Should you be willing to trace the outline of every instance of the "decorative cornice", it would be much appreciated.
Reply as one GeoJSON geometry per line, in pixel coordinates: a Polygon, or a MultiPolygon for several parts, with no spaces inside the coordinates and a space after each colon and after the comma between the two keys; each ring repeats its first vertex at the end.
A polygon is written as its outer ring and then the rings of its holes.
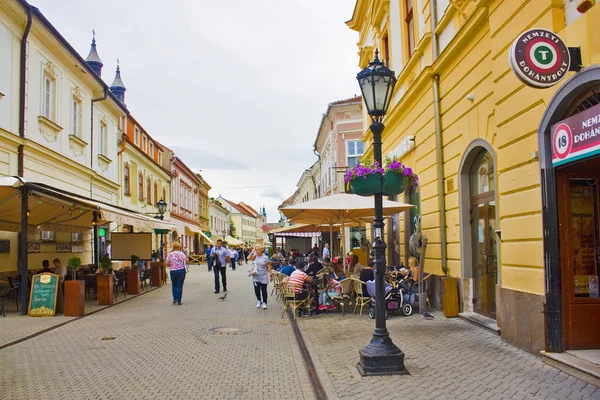
{"type": "Polygon", "coordinates": [[[49,142],[54,142],[57,140],[59,132],[61,132],[63,128],[54,122],[47,118],[43,116],[38,116],[39,126],[40,132],[45,139],[49,142]]]}

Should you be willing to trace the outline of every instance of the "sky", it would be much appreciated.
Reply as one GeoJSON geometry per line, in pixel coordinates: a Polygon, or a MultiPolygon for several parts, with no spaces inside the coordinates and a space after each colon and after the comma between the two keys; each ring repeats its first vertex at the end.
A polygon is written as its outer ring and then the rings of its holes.
{"type": "Polygon", "coordinates": [[[130,112],[152,137],[173,150],[192,170],[199,172],[212,187],[209,195],[216,198],[220,195],[235,202],[243,201],[257,209],[266,207],[268,222],[278,222],[277,206],[294,193],[300,175],[318,159],[313,152],[313,146],[322,116],[330,102],[352,97],[360,92],[355,77],[358,71],[357,34],[344,24],[352,17],[355,0],[231,0],[227,1],[189,0],[77,0],[30,0],[85,59],[89,51],[93,28],[96,32],[97,50],[104,64],[101,78],[110,85],[114,77],[117,57],[120,61],[122,79],[127,88],[125,102],[130,112]]]}

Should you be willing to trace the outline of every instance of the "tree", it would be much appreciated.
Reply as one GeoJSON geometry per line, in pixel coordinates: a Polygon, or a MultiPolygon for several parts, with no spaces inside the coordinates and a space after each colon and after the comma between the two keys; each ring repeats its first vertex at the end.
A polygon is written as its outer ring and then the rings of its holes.
{"type": "Polygon", "coordinates": [[[233,219],[231,218],[230,217],[228,225],[231,238],[232,237],[236,237],[236,230],[233,219]]]}

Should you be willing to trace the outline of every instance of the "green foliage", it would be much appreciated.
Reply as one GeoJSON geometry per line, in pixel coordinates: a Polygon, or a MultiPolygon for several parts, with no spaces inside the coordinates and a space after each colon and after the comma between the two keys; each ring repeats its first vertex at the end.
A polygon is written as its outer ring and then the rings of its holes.
{"type": "Polygon", "coordinates": [[[229,225],[230,236],[232,237],[236,237],[236,230],[234,222],[232,218],[230,218],[229,221],[228,225],[229,225]]]}
{"type": "Polygon", "coordinates": [[[69,259],[67,263],[67,268],[73,271],[77,271],[80,269],[81,263],[81,258],[77,257],[73,257],[69,259]]]}
{"type": "Polygon", "coordinates": [[[139,257],[136,255],[132,255],[130,256],[131,264],[131,268],[134,269],[138,269],[137,262],[139,261],[139,257]]]}
{"type": "Polygon", "coordinates": [[[111,268],[112,265],[111,260],[107,255],[100,257],[99,262],[100,266],[103,270],[107,270],[111,268]]]}

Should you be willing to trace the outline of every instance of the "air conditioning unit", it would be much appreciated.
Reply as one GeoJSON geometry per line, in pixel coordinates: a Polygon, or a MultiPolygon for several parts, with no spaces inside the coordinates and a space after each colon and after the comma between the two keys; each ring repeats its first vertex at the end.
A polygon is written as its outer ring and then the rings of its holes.
{"type": "Polygon", "coordinates": [[[55,241],[55,232],[53,231],[41,231],[41,240],[44,241],[55,241]]]}

